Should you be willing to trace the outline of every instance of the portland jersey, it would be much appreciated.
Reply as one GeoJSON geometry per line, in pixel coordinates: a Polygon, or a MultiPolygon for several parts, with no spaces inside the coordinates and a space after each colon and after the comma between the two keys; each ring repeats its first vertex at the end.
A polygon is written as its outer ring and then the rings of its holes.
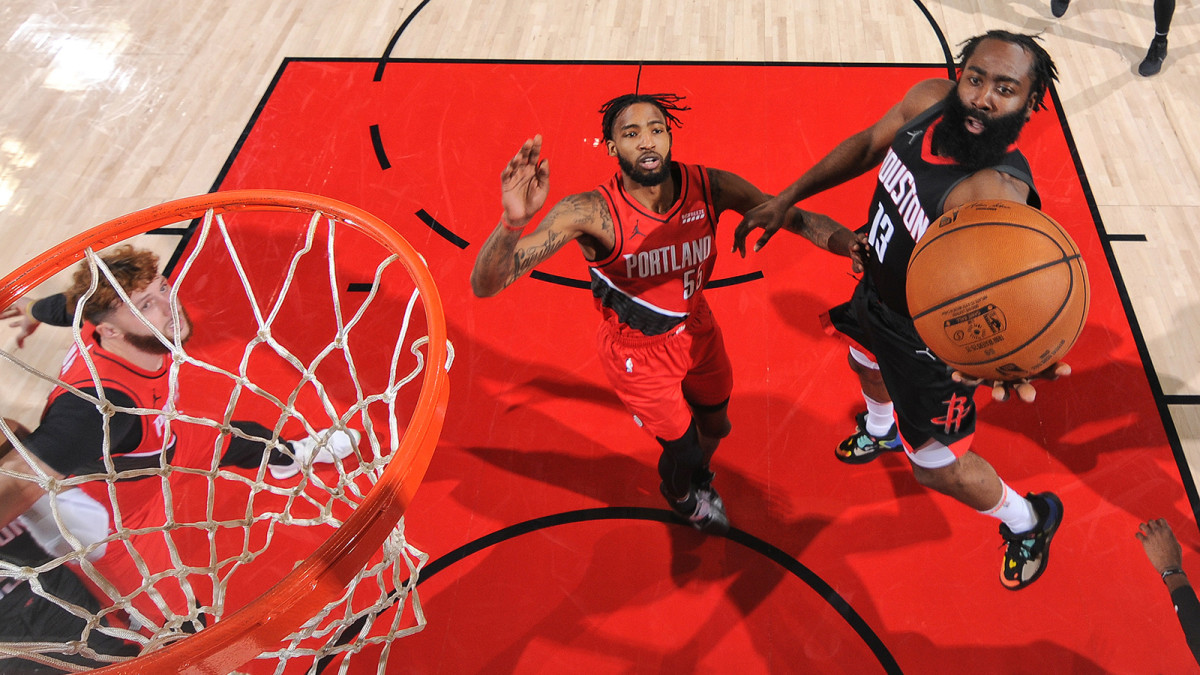
{"type": "MultiPolygon", "coordinates": [[[[869,242],[872,252],[867,263],[867,272],[880,298],[892,310],[907,316],[906,285],[907,267],[914,248],[931,223],[944,214],[944,203],[952,189],[975,172],[949,159],[934,155],[932,148],[932,129],[941,119],[943,104],[939,102],[901,128],[882,162],[869,213],[869,242]]],[[[1014,146],[993,169],[1012,176],[1030,186],[1027,204],[1040,208],[1040,200],[1034,188],[1028,161],[1014,146]]]]}
{"type": "MultiPolygon", "coordinates": [[[[85,349],[95,367],[102,386],[106,392],[119,391],[130,397],[134,407],[149,409],[165,409],[169,401],[169,359],[164,359],[161,367],[155,371],[146,371],[103,349],[95,339],[93,326],[85,324],[81,332],[85,349]]],[[[140,439],[134,446],[131,438],[110,437],[111,455],[114,467],[118,471],[159,467],[161,463],[160,455],[166,450],[168,462],[174,452],[176,441],[175,433],[169,429],[165,417],[144,414],[135,416],[140,429],[140,439]]],[[[95,393],[96,385],[78,344],[73,344],[65,357],[59,377],[63,382],[88,393],[95,393]]],[[[81,475],[106,471],[100,447],[84,449],[78,467],[71,473],[81,475]]],[[[61,395],[74,396],[61,385],[55,387],[48,397],[46,411],[61,395]]]]}
{"type": "Polygon", "coordinates": [[[707,171],[703,166],[673,163],[678,170],[678,199],[665,214],[656,214],[648,210],[625,191],[620,172],[598,188],[612,216],[615,244],[609,255],[590,264],[591,287],[597,307],[606,318],[614,319],[647,335],[663,334],[682,323],[702,299],[702,287],[710,278],[715,262],[714,238],[716,218],[707,171]]]}

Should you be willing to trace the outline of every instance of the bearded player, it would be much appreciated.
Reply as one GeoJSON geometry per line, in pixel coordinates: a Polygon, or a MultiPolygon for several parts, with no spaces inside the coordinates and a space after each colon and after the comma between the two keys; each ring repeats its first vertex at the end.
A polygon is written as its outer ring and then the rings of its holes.
{"type": "MultiPolygon", "coordinates": [[[[865,273],[850,302],[828,312],[829,325],[853,342],[848,365],[859,377],[867,409],[857,417],[857,431],[836,448],[837,459],[849,463],[864,463],[884,452],[904,450],[920,483],[1001,521],[999,528],[1006,547],[1000,578],[1004,587],[1016,591],[1037,580],[1046,568],[1050,542],[1062,519],[1062,502],[1051,491],[1021,496],[1000,479],[990,463],[972,451],[976,414],[972,396],[978,382],[965,381],[931,353],[917,334],[906,304],[906,267],[917,240],[940,215],[974,200],[1001,199],[1041,206],[1028,163],[1015,144],[1023,126],[1043,102],[1049,83],[1057,77],[1054,62],[1033,36],[993,31],[966,41],[960,55],[958,80],[933,79],[920,82],[870,127],[845,140],[774,199],[751,211],[735,231],[736,248],[745,253],[745,240],[756,227],[764,230],[753,248],[760,249],[780,229],[791,205],[878,167],[878,183],[868,212],[869,244],[865,273]]],[[[1026,381],[1011,386],[1023,400],[1033,400],[1033,386],[1026,381]]],[[[1006,398],[1010,387],[1002,384],[993,391],[996,398],[1006,398]]],[[[1047,375],[1070,372],[1063,363],[1047,375]]]]}
{"type": "MultiPolygon", "coordinates": [[[[679,126],[680,97],[669,94],[627,94],[602,105],[602,133],[609,155],[617,159],[618,173],[597,188],[561,199],[529,235],[521,235],[548,197],[549,166],[541,157],[542,137],[527,140],[502,173],[502,218],[480,251],[470,281],[477,297],[493,296],[574,240],[588,265],[595,304],[602,317],[597,336],[600,361],[619,398],[641,426],[655,437],[662,449],[658,464],[661,492],[676,515],[699,530],[720,533],[729,529],[723,502],[712,484],[711,456],[732,427],[727,413],[732,386],[732,370],[720,329],[704,297],[703,287],[710,280],[715,260],[714,238],[719,217],[729,209],[743,215],[769,197],[744,179],[730,172],[672,161],[672,128],[679,126]]],[[[858,248],[854,233],[824,216],[793,209],[786,226],[825,250],[852,257],[858,248]]]]}

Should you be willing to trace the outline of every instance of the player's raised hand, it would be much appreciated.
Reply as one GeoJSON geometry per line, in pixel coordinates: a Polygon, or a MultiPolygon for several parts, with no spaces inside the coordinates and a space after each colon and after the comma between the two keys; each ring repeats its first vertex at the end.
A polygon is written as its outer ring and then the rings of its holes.
{"type": "Polygon", "coordinates": [[[777,197],[772,198],[747,211],[736,228],[734,234],[733,251],[738,252],[743,258],[746,253],[746,239],[756,229],[764,230],[752,248],[756,252],[762,249],[774,235],[788,223],[788,212],[792,205],[784,202],[777,197]]]}
{"type": "Polygon", "coordinates": [[[28,298],[20,298],[11,305],[0,312],[0,319],[20,317],[10,323],[10,327],[21,328],[16,338],[17,348],[23,348],[25,339],[35,331],[40,323],[29,314],[26,307],[33,301],[28,298]]]}
{"type": "Polygon", "coordinates": [[[540,134],[525,142],[517,153],[509,162],[502,172],[502,202],[509,225],[517,227],[525,225],[544,204],[548,195],[549,166],[548,161],[540,158],[542,139],[540,134]]]}
{"type": "Polygon", "coordinates": [[[1020,400],[1030,404],[1036,399],[1036,391],[1033,381],[1039,379],[1051,381],[1071,373],[1071,367],[1063,362],[1059,362],[1030,377],[1011,381],[994,380],[989,382],[980,378],[975,378],[959,371],[952,372],[952,380],[975,386],[981,386],[986,383],[992,385],[992,399],[1002,402],[1009,399],[1014,392],[1020,400]]]}

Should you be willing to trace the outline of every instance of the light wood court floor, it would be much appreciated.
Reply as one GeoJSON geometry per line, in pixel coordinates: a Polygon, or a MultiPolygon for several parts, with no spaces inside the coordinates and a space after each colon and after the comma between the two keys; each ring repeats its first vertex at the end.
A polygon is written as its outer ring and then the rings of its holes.
{"type": "MultiPolygon", "coordinates": [[[[1200,476],[1200,244],[1200,88],[1200,6],[1180,1],[1170,35],[1170,52],[1160,75],[1143,79],[1135,72],[1154,30],[1150,0],[1075,0],[1064,18],[1053,19],[1046,0],[844,0],[825,2],[766,0],[588,0],[450,0],[410,1],[274,0],[7,0],[0,8],[0,266],[5,272],[80,230],[145,206],[210,190],[285,57],[521,59],[935,64],[945,61],[941,35],[953,49],[961,40],[994,27],[1041,34],[1059,67],[1058,96],[1097,210],[1142,336],[1151,374],[1194,476],[1200,476]],[[416,11],[389,54],[388,43],[416,11]]],[[[44,399],[44,385],[23,381],[6,385],[2,396],[23,405],[23,422],[34,424],[44,399]]],[[[762,111],[748,99],[745,116],[730,125],[770,125],[787,111],[762,111]]],[[[66,345],[38,345],[44,364],[57,363],[66,345]]],[[[804,167],[763,188],[781,190],[804,167]]],[[[0,333],[3,349],[14,348],[11,328],[0,333]]],[[[1098,390],[1097,397],[1121,397],[1121,391],[1098,390]]],[[[782,152],[796,139],[778,138],[782,152]]]]}

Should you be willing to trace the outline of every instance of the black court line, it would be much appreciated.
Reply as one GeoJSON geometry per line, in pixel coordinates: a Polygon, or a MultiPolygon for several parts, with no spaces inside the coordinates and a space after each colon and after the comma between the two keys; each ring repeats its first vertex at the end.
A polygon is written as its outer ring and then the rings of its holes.
{"type": "Polygon", "coordinates": [[[713,289],[737,285],[764,278],[762,270],[737,276],[713,280],[705,284],[705,289],[713,289]]]}
{"type": "Polygon", "coordinates": [[[1163,398],[1168,405],[1200,405],[1200,395],[1164,395],[1163,398]]]}
{"type": "Polygon", "coordinates": [[[560,285],[573,288],[590,289],[590,281],[574,279],[535,270],[530,271],[530,277],[539,281],[560,285]]]}
{"type": "Polygon", "coordinates": [[[436,233],[460,249],[465,249],[469,244],[466,240],[460,237],[440,223],[423,209],[420,209],[414,214],[436,233]]]}
{"type": "Polygon", "coordinates": [[[1107,234],[1104,238],[1111,242],[1147,242],[1149,238],[1144,234],[1107,234]]]}
{"type": "MultiPolygon", "coordinates": [[[[524,535],[560,525],[609,520],[639,520],[662,523],[679,527],[691,528],[679,522],[669,510],[643,507],[599,507],[565,512],[528,520],[496,531],[461,546],[427,564],[418,577],[417,586],[444,570],[478,552],[524,535]]],[[[817,574],[781,549],[757,537],[736,528],[731,528],[727,534],[706,536],[722,536],[770,560],[810,587],[835,611],[839,614],[872,652],[886,673],[899,675],[903,672],[883,642],[870,626],[837,591],[817,574]]],[[[341,646],[355,638],[366,621],[364,617],[343,631],[333,646],[341,646]]],[[[320,673],[338,657],[329,656],[317,663],[316,672],[320,673]]],[[[401,597],[393,591],[387,604],[395,604],[401,597]]]]}
{"type": "Polygon", "coordinates": [[[947,69],[949,79],[956,79],[956,67],[953,55],[943,32],[935,19],[921,0],[913,0],[914,5],[919,9],[926,19],[937,38],[939,45],[942,50],[944,59],[947,69]]]}
{"type": "Polygon", "coordinates": [[[346,288],[346,292],[361,292],[366,293],[370,292],[374,285],[373,283],[360,282],[358,283],[349,283],[346,288]]]}
{"type": "Polygon", "coordinates": [[[428,4],[430,0],[423,0],[404,20],[385,48],[383,54],[378,60],[378,65],[372,81],[378,82],[382,80],[384,71],[391,53],[401,36],[420,11],[428,4]]]}
{"type": "Polygon", "coordinates": [[[382,170],[386,170],[391,168],[390,162],[387,157],[386,152],[383,146],[382,139],[380,133],[379,124],[370,125],[369,131],[372,143],[377,160],[382,170]]]}
{"type": "MultiPolygon", "coordinates": [[[[530,274],[531,278],[544,282],[575,288],[590,289],[590,281],[570,278],[534,270],[530,274]]],[[[762,270],[750,273],[714,280],[705,285],[705,289],[713,289],[737,285],[764,278],[762,270]]]]}

